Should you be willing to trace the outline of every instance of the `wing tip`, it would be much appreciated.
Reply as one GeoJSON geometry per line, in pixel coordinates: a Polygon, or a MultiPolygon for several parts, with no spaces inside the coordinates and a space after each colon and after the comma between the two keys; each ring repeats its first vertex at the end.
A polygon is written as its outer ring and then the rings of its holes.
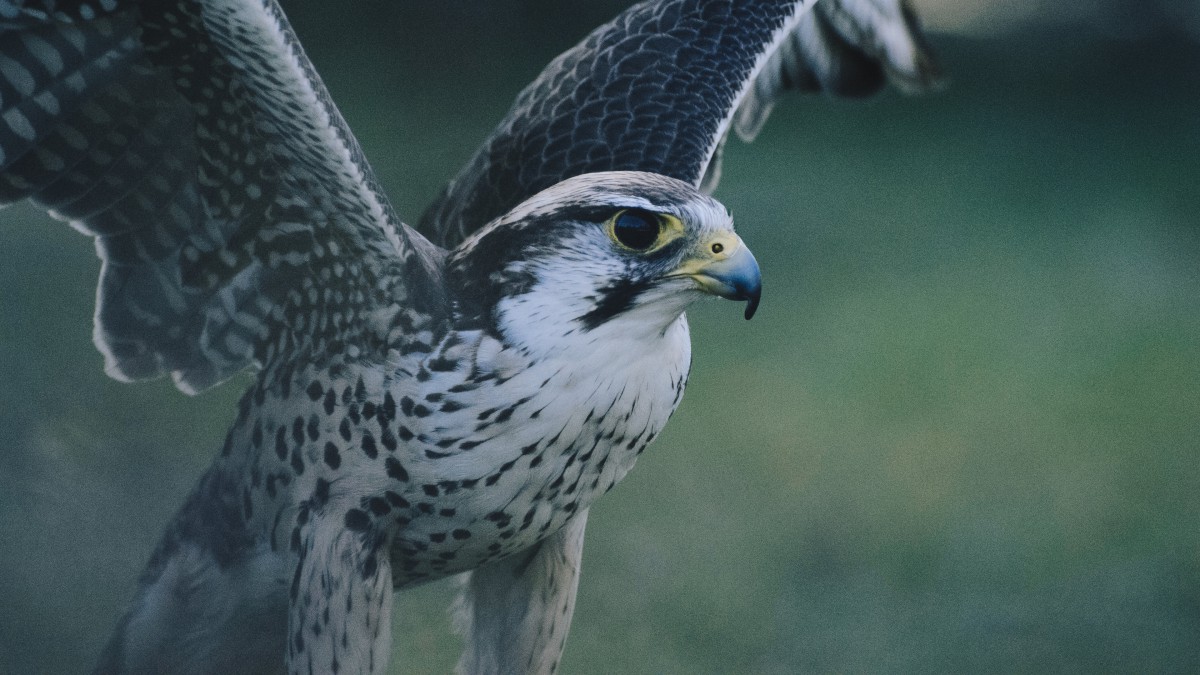
{"type": "Polygon", "coordinates": [[[916,94],[933,93],[945,89],[949,83],[949,78],[928,39],[920,18],[909,0],[903,0],[899,6],[905,32],[912,49],[911,68],[906,71],[889,67],[888,75],[893,84],[905,94],[916,94]]]}
{"type": "Polygon", "coordinates": [[[176,388],[187,396],[195,396],[225,381],[229,376],[223,376],[213,368],[208,367],[170,370],[161,357],[138,343],[124,343],[129,349],[127,354],[118,354],[119,348],[113,337],[107,334],[100,322],[96,321],[93,331],[93,343],[104,359],[104,371],[111,379],[128,384],[149,381],[161,378],[169,373],[176,388]]]}

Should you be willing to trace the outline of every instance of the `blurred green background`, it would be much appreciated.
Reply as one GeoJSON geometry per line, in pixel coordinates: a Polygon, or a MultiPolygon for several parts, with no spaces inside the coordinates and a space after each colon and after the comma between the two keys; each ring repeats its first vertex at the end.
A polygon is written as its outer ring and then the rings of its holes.
{"type": "MultiPolygon", "coordinates": [[[[562,667],[568,673],[1014,672],[1197,672],[1200,660],[1200,56],[1187,3],[1098,2],[1067,6],[921,1],[952,83],[943,93],[914,100],[891,94],[862,104],[797,98],[782,104],[754,146],[730,143],[719,197],[732,209],[767,278],[763,308],[750,324],[728,303],[707,303],[691,313],[695,363],[689,393],[675,418],[624,484],[592,510],[577,614],[562,667]]],[[[105,378],[89,336],[97,262],[87,239],[27,207],[0,214],[0,613],[0,673],[80,672],[88,669],[128,599],[160,530],[220,445],[241,386],[236,383],[190,399],[163,382],[129,387],[105,378]]],[[[618,11],[622,3],[499,2],[285,2],[296,28],[396,203],[410,222],[503,114],[513,96],[549,59],[618,11]]],[[[398,597],[394,673],[447,672],[459,649],[445,610],[454,588],[443,582],[398,597]]]]}

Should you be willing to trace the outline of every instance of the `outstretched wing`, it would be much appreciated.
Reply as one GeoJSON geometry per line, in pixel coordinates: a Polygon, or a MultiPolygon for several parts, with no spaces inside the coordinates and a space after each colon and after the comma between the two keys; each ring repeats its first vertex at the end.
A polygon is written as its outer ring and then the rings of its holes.
{"type": "Polygon", "coordinates": [[[143,379],[170,373],[185,392],[205,389],[249,365],[285,351],[340,352],[390,342],[399,327],[415,335],[423,308],[438,307],[437,249],[397,220],[350,133],[274,0],[45,0],[0,2],[0,205],[27,197],[94,238],[103,265],[97,298],[94,341],[105,356],[107,372],[118,379],[143,379]]]}
{"type": "Polygon", "coordinates": [[[421,219],[421,232],[448,247],[527,197],[565,178],[593,171],[642,170],[671,176],[712,191],[719,174],[719,151],[731,126],[747,141],[759,131],[778,95],[786,89],[862,97],[878,90],[890,79],[911,92],[934,86],[940,76],[906,0],[818,0],[769,0],[650,0],[634,6],[553,61],[518,97],[509,114],[421,219]]]}

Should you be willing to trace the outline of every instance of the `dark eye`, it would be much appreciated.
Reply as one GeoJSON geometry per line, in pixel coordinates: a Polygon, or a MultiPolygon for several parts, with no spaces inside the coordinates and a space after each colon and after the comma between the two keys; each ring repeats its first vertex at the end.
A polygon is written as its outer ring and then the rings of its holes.
{"type": "Polygon", "coordinates": [[[631,209],[619,213],[613,223],[613,235],[622,245],[637,251],[643,251],[649,249],[658,239],[661,226],[661,220],[659,216],[653,213],[638,209],[631,209]]]}

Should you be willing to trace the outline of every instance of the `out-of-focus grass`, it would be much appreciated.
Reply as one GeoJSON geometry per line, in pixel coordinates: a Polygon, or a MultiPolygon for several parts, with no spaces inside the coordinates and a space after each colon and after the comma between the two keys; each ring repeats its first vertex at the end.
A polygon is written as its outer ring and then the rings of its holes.
{"type": "MultiPolygon", "coordinates": [[[[708,302],[692,313],[695,365],[684,406],[627,481],[592,510],[575,626],[563,665],[566,672],[635,673],[986,671],[1178,672],[1200,668],[1200,508],[1195,497],[1200,486],[1200,272],[1196,74],[1169,67],[1187,60],[1164,48],[1070,44],[1040,52],[1022,44],[952,43],[943,48],[956,80],[943,95],[849,105],[797,100],[781,106],[755,146],[730,145],[720,197],[731,207],[767,278],[763,309],[748,325],[730,303],[708,302]]],[[[159,530],[220,443],[238,386],[186,400],[164,383],[127,387],[105,379],[88,337],[96,263],[84,238],[11,209],[0,220],[0,430],[0,672],[76,672],[87,667],[125,603],[159,530]]],[[[505,108],[524,71],[499,81],[422,84],[415,101],[383,96],[350,59],[318,63],[405,215],[411,217],[505,108]]],[[[442,583],[399,596],[394,672],[448,671],[457,647],[443,612],[453,589],[442,583]]]]}

